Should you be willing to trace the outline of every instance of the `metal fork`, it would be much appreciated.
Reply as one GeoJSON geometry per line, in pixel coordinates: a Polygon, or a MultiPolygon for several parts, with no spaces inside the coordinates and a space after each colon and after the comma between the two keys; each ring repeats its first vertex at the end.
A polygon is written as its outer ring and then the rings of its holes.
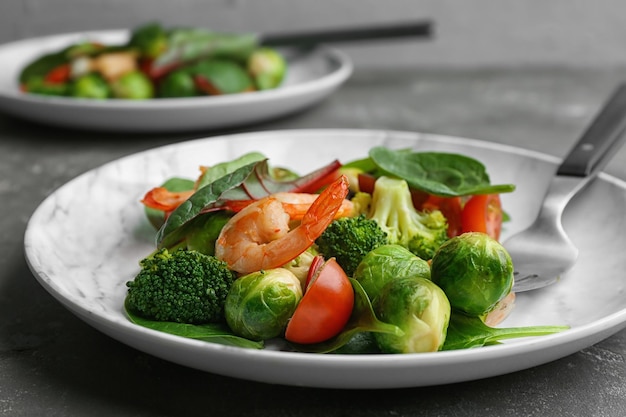
{"type": "Polygon", "coordinates": [[[578,250],[568,237],[562,225],[561,219],[563,211],[573,196],[583,189],[603,169],[614,154],[624,143],[626,127],[626,84],[622,84],[616,90],[558,168],[549,185],[537,218],[528,228],[516,234],[503,242],[513,261],[515,272],[514,292],[521,292],[541,288],[554,283],[566,272],[573,267],[578,257],[578,250]]]}

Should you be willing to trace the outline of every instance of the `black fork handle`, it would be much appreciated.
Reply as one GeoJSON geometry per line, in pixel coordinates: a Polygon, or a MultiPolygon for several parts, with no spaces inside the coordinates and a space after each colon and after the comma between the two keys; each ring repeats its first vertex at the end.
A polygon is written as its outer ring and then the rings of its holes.
{"type": "Polygon", "coordinates": [[[615,152],[624,144],[626,137],[626,94],[626,84],[621,84],[605,104],[593,121],[560,165],[556,174],[564,176],[589,177],[594,176],[604,168],[615,152]]]}
{"type": "Polygon", "coordinates": [[[400,22],[391,24],[374,26],[332,29],[328,30],[308,31],[289,33],[265,34],[260,36],[260,44],[268,46],[309,46],[327,43],[354,41],[361,41],[378,40],[396,38],[427,38],[431,37],[433,29],[433,23],[429,20],[419,20],[411,22],[400,22]]]}

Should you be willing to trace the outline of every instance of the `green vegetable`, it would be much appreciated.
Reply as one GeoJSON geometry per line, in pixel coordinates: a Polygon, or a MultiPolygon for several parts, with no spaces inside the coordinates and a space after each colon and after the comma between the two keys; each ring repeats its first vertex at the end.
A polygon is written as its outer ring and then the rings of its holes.
{"type": "Polygon", "coordinates": [[[103,77],[96,73],[88,73],[77,78],[71,83],[69,93],[70,96],[78,98],[101,99],[106,99],[112,96],[111,89],[103,77]]]}
{"type": "Polygon", "coordinates": [[[32,76],[28,80],[24,85],[26,91],[33,94],[56,96],[63,96],[68,94],[69,88],[68,84],[64,83],[54,83],[46,82],[44,78],[39,76],[32,76]]]}
{"type": "Polygon", "coordinates": [[[368,217],[376,221],[387,235],[389,244],[398,244],[405,247],[418,256],[426,260],[431,259],[435,252],[448,238],[447,231],[448,227],[447,220],[439,210],[425,211],[420,212],[414,208],[409,187],[405,180],[383,176],[377,179],[374,188],[371,205],[368,217]]]}
{"type": "Polygon", "coordinates": [[[157,57],[167,49],[168,43],[168,35],[165,29],[157,23],[149,23],[136,28],[132,33],[129,42],[129,46],[137,48],[142,56],[153,59],[157,57]]]}
{"type": "Polygon", "coordinates": [[[496,185],[491,185],[489,177],[483,164],[472,158],[457,154],[429,152],[412,152],[405,150],[395,151],[381,146],[370,149],[369,155],[378,168],[384,172],[403,179],[413,188],[419,189],[435,195],[450,197],[479,194],[495,194],[511,192],[516,188],[510,184],[496,185]]]}
{"type": "Polygon", "coordinates": [[[511,291],[513,283],[513,263],[508,253],[503,246],[494,239],[483,233],[469,232],[452,238],[440,247],[432,260],[431,269],[431,279],[442,288],[448,297],[453,308],[472,316],[480,316],[492,310],[498,302],[511,291]]]}
{"type": "Polygon", "coordinates": [[[387,235],[381,228],[376,221],[366,218],[364,214],[356,217],[345,217],[334,220],[316,241],[319,250],[327,259],[333,257],[346,273],[349,277],[353,275],[362,259],[371,251],[380,246],[387,243],[387,235]]]}
{"type": "Polygon", "coordinates": [[[227,265],[216,258],[193,251],[179,250],[171,252],[163,248],[140,262],[141,270],[135,278],[127,283],[128,291],[126,301],[132,310],[143,317],[159,321],[167,321],[191,324],[222,321],[224,317],[223,309],[228,292],[235,278],[234,273],[228,269],[227,265]]]}
{"type": "Polygon", "coordinates": [[[205,170],[198,181],[198,188],[201,188],[239,169],[240,168],[250,164],[260,162],[266,160],[266,156],[259,152],[249,152],[229,161],[219,163],[212,166],[205,170]]]}
{"type": "Polygon", "coordinates": [[[203,91],[210,94],[231,94],[254,90],[254,85],[252,79],[243,66],[232,60],[220,59],[211,59],[200,62],[192,67],[190,71],[193,75],[196,82],[200,81],[205,83],[206,87],[203,91]]]}
{"type": "Polygon", "coordinates": [[[300,282],[294,274],[283,268],[276,268],[252,273],[239,278],[234,283],[226,299],[225,308],[225,315],[228,325],[235,334],[253,340],[265,340],[280,336],[284,333],[288,321],[294,312],[303,295],[300,282]]]}
{"type": "Polygon", "coordinates": [[[151,80],[146,75],[140,71],[131,71],[126,73],[111,83],[114,98],[127,99],[133,99],[137,100],[153,98],[154,96],[154,87],[151,80]]]}
{"type": "Polygon", "coordinates": [[[233,216],[233,212],[221,211],[216,211],[203,214],[194,219],[193,224],[189,229],[189,233],[185,237],[185,245],[187,249],[194,250],[207,255],[215,255],[215,244],[223,227],[233,216]]]}
{"type": "Polygon", "coordinates": [[[252,341],[235,335],[224,322],[216,323],[192,324],[163,321],[150,320],[142,317],[135,312],[126,300],[125,305],[125,310],[130,321],[140,326],[170,334],[187,338],[201,340],[214,343],[247,348],[262,349],[264,345],[263,342],[252,341]]]}
{"type": "Polygon", "coordinates": [[[248,71],[252,76],[258,89],[263,90],[272,89],[278,87],[284,79],[287,67],[287,63],[281,54],[274,49],[266,47],[255,49],[248,59],[247,66],[248,71]]]}
{"type": "Polygon", "coordinates": [[[417,277],[392,279],[382,290],[378,300],[374,305],[375,312],[381,321],[397,325],[404,332],[402,336],[380,333],[374,335],[378,345],[383,353],[413,353],[437,351],[441,349],[446,338],[446,333],[451,313],[451,308],[445,293],[430,280],[417,277]]]}
{"type": "Polygon", "coordinates": [[[369,252],[357,267],[354,277],[364,289],[370,299],[375,303],[382,289],[389,281],[396,279],[420,277],[426,279],[430,279],[430,266],[426,261],[418,257],[405,248],[399,245],[383,245],[369,252]]]}
{"type": "Polygon", "coordinates": [[[186,97],[191,97],[196,96],[199,94],[191,73],[186,69],[180,69],[172,72],[163,78],[158,87],[158,95],[163,98],[186,97]]]}
{"type": "Polygon", "coordinates": [[[192,29],[174,29],[169,34],[168,47],[152,64],[151,76],[160,77],[175,69],[192,64],[204,59],[223,58],[231,59],[237,62],[244,63],[250,55],[258,46],[258,37],[254,34],[225,34],[212,32],[200,29],[190,28],[192,29]]]}
{"type": "Polygon", "coordinates": [[[445,342],[442,350],[467,349],[489,345],[498,344],[501,340],[524,337],[549,335],[569,329],[569,326],[537,326],[502,328],[494,328],[487,326],[479,317],[471,317],[464,314],[453,311],[451,317],[445,342]]]}

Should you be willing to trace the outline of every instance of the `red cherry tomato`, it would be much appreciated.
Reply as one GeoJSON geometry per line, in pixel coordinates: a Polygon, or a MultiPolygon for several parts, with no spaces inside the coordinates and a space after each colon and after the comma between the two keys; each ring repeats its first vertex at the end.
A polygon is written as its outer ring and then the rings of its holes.
{"type": "Polygon", "coordinates": [[[498,194],[491,194],[487,195],[477,195],[473,196],[468,200],[463,208],[462,215],[462,232],[468,232],[472,231],[485,233],[498,241],[500,235],[503,215],[500,197],[498,194]]]}
{"type": "Polygon", "coordinates": [[[64,83],[68,81],[70,77],[71,69],[69,64],[64,64],[56,67],[49,71],[45,76],[45,82],[49,83],[58,84],[64,83]]]}
{"type": "Polygon", "coordinates": [[[304,295],[288,324],[284,337],[291,342],[301,344],[309,344],[322,342],[339,334],[350,318],[354,304],[354,294],[352,286],[346,274],[333,258],[323,263],[323,257],[319,256],[314,259],[307,278],[307,284],[304,295]]]}
{"type": "Polygon", "coordinates": [[[364,173],[360,173],[358,176],[358,186],[360,191],[372,194],[375,186],[376,177],[370,174],[364,173]]]}

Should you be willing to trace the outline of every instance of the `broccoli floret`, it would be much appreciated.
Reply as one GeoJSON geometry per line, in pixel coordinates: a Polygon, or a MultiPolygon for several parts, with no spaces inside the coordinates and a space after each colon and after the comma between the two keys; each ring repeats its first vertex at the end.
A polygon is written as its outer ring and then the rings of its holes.
{"type": "Polygon", "coordinates": [[[362,214],[366,215],[369,211],[371,203],[371,194],[364,192],[356,192],[351,199],[352,204],[353,202],[354,211],[357,215],[362,214]]]}
{"type": "Polygon", "coordinates": [[[341,266],[348,276],[352,276],[355,272],[358,265],[368,252],[380,246],[387,243],[387,235],[381,228],[376,221],[367,219],[365,215],[360,215],[355,217],[345,217],[334,220],[316,241],[318,250],[328,258],[334,257],[339,265],[341,266]]]}
{"type": "Polygon", "coordinates": [[[387,234],[390,244],[398,244],[408,249],[416,255],[425,260],[431,259],[437,249],[448,239],[447,230],[447,220],[439,210],[425,211],[417,211],[412,202],[410,190],[405,180],[382,176],[376,180],[374,188],[370,210],[368,217],[376,221],[387,234]]]}
{"type": "Polygon", "coordinates": [[[205,255],[197,251],[180,249],[170,253],[167,249],[161,249],[140,262],[141,270],[133,281],[127,282],[128,291],[126,305],[142,317],[159,321],[168,321],[193,324],[221,321],[224,317],[224,308],[225,300],[230,288],[236,277],[235,273],[229,269],[225,263],[212,256],[205,255]]]}

